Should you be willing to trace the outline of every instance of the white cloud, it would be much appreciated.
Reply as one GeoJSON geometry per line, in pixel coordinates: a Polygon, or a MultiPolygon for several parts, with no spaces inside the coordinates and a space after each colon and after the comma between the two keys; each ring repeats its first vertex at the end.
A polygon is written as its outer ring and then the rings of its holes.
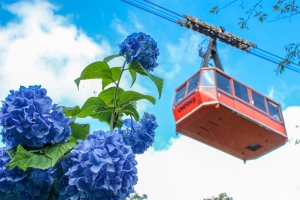
{"type": "Polygon", "coordinates": [[[5,6],[6,9],[17,17],[18,21],[11,22],[0,29],[0,40],[1,48],[0,55],[1,61],[0,65],[1,73],[1,77],[0,81],[1,87],[0,96],[3,100],[10,89],[19,89],[20,84],[25,86],[39,84],[48,89],[48,95],[52,97],[55,102],[67,101],[77,104],[82,104],[87,97],[92,95],[94,90],[99,91],[100,87],[95,88],[95,83],[100,86],[100,81],[83,81],[79,92],[73,80],[78,77],[85,66],[107,55],[111,54],[111,48],[107,42],[103,41],[98,44],[88,37],[65,17],[58,15],[54,13],[57,7],[45,1],[25,1],[5,6]]]}
{"type": "Polygon", "coordinates": [[[111,28],[113,28],[116,32],[122,36],[126,37],[130,35],[130,34],[134,32],[138,32],[143,31],[144,27],[138,20],[138,19],[135,14],[131,11],[128,12],[128,17],[129,21],[123,21],[116,16],[116,14],[114,14],[114,18],[111,24],[111,28]]]}
{"type": "Polygon", "coordinates": [[[167,48],[171,56],[171,60],[174,62],[183,62],[181,61],[190,62],[188,63],[194,62],[197,57],[198,59],[198,46],[202,41],[204,37],[197,33],[194,33],[190,31],[182,38],[179,38],[179,44],[169,44],[168,43],[167,48]]]}
{"type": "MultiPolygon", "coordinates": [[[[150,200],[155,199],[166,199],[179,200],[183,199],[194,200],[216,196],[221,192],[225,192],[236,200],[263,200],[267,199],[278,200],[286,199],[293,200],[299,199],[300,193],[300,182],[299,178],[300,174],[299,167],[300,169],[299,151],[300,146],[293,143],[288,143],[284,146],[256,160],[249,161],[245,164],[240,160],[189,138],[183,136],[178,139],[172,141],[172,145],[167,150],[161,151],[155,151],[152,149],[142,155],[137,157],[138,163],[139,181],[136,187],[137,192],[141,194],[147,194],[150,200]]],[[[299,124],[300,114],[300,107],[289,107],[283,113],[285,118],[287,131],[290,137],[299,136],[300,130],[294,125],[299,124]]]]}

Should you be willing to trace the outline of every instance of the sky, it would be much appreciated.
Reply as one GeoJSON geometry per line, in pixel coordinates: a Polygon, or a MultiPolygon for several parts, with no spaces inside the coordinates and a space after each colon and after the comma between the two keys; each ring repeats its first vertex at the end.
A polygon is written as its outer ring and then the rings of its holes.
{"type": "MultiPolygon", "coordinates": [[[[282,75],[277,75],[274,71],[276,65],[219,42],[218,51],[226,73],[243,83],[280,103],[282,108],[289,140],[286,145],[258,159],[246,163],[236,158],[182,135],[175,135],[175,123],[172,113],[172,105],[175,89],[196,72],[200,68],[201,59],[198,55],[198,46],[206,37],[197,33],[126,4],[119,0],[49,0],[16,1],[12,0],[0,0],[0,100],[4,100],[11,89],[18,90],[20,86],[41,85],[47,90],[54,103],[69,106],[82,105],[87,98],[101,91],[101,82],[97,80],[82,82],[78,91],[74,81],[88,64],[100,60],[109,55],[119,53],[119,45],[130,33],[142,31],[152,36],[157,43],[160,51],[159,66],[154,70],[153,74],[165,80],[162,97],[155,105],[143,101],[138,103],[139,113],[148,112],[154,114],[157,118],[158,126],[153,146],[145,154],[137,156],[139,181],[135,188],[138,193],[147,194],[150,200],[170,199],[175,200],[187,199],[194,200],[216,196],[220,193],[225,192],[236,200],[284,199],[295,200],[300,199],[300,174],[299,145],[295,145],[295,140],[299,138],[300,126],[300,93],[299,74],[286,69],[282,75]]],[[[251,5],[244,2],[245,10],[241,9],[239,1],[223,9],[216,15],[209,14],[209,10],[217,4],[222,6],[231,1],[218,1],[188,0],[184,1],[176,0],[151,1],[181,14],[187,13],[213,25],[225,27],[225,30],[252,42],[262,49],[283,57],[285,55],[284,46],[290,42],[299,43],[300,37],[299,16],[272,22],[259,23],[254,19],[249,20],[249,30],[240,30],[237,23],[251,5]]],[[[155,86],[148,79],[140,77],[134,87],[135,90],[158,97],[155,86]]],[[[91,123],[91,130],[108,129],[106,125],[90,119],[79,121],[91,123]]],[[[127,74],[121,82],[122,88],[129,88],[131,79],[127,74]]],[[[271,6],[277,1],[267,1],[262,7],[272,14],[271,6]]],[[[110,66],[119,66],[120,60],[112,61],[110,66]]]]}

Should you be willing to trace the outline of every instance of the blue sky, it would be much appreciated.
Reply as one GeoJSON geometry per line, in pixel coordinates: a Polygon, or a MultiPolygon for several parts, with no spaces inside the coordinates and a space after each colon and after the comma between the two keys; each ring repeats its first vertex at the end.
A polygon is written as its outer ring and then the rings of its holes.
{"type": "MultiPolygon", "coordinates": [[[[263,94],[272,98],[282,105],[287,131],[291,142],[279,149],[258,159],[245,164],[240,160],[184,136],[175,136],[175,124],[172,114],[172,103],[175,89],[199,69],[201,60],[198,56],[197,45],[207,37],[150,14],[117,0],[100,0],[24,1],[0,0],[0,99],[4,100],[10,89],[18,89],[20,85],[40,84],[48,90],[48,94],[54,102],[69,106],[80,105],[95,91],[100,92],[99,81],[84,81],[78,92],[73,80],[78,77],[85,66],[108,55],[118,53],[118,46],[130,33],[142,31],[152,36],[156,41],[160,50],[159,65],[155,70],[154,74],[165,79],[162,98],[153,106],[144,101],[138,104],[139,112],[147,111],[156,115],[159,126],[156,130],[155,145],[145,154],[138,157],[139,182],[136,187],[137,192],[148,194],[150,200],[165,199],[198,199],[212,196],[224,192],[238,200],[265,199],[297,199],[300,195],[300,163],[297,159],[300,147],[294,145],[295,138],[299,138],[300,112],[300,93],[299,74],[286,69],[282,75],[277,75],[274,71],[276,65],[222,43],[218,43],[218,50],[226,73],[263,94]]],[[[217,16],[209,14],[209,10],[217,4],[222,5],[231,1],[211,1],[189,0],[183,1],[175,0],[153,1],[180,14],[187,13],[213,25],[225,27],[226,31],[230,32],[254,43],[260,48],[280,56],[285,56],[284,45],[293,42],[299,42],[299,16],[275,22],[258,23],[256,19],[249,20],[249,30],[240,30],[237,24],[238,18],[244,15],[245,10],[241,10],[238,3],[220,11],[217,16]]],[[[157,97],[155,86],[145,78],[139,78],[135,89],[157,97]]],[[[109,129],[105,125],[89,120],[93,129],[109,129]]],[[[122,86],[126,88],[131,83],[128,76],[123,79],[122,86]]],[[[272,4],[269,0],[264,7],[269,8],[272,4]]],[[[252,4],[243,3],[246,8],[252,4]]],[[[119,65],[118,60],[111,65],[119,65]]]]}

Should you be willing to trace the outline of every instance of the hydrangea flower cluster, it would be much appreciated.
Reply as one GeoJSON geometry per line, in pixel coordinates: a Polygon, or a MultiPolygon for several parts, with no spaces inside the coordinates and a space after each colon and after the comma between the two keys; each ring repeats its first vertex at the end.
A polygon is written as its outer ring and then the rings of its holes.
{"type": "Polygon", "coordinates": [[[119,45],[120,49],[119,55],[120,54],[125,55],[127,63],[129,63],[134,60],[138,61],[148,72],[152,71],[159,65],[156,61],[158,56],[159,56],[159,49],[157,48],[157,44],[152,37],[142,32],[138,32],[140,33],[134,33],[129,36],[119,45]]]}
{"type": "Polygon", "coordinates": [[[134,192],[133,187],[137,182],[137,173],[135,155],[131,152],[130,147],[126,146],[123,141],[121,136],[116,132],[95,131],[93,134],[88,135],[85,141],[80,141],[78,145],[62,160],[56,166],[57,170],[54,174],[54,176],[57,180],[55,187],[56,194],[54,199],[63,200],[88,199],[92,200],[96,199],[109,200],[122,200],[130,196],[130,193],[134,192]]]}
{"type": "Polygon", "coordinates": [[[123,126],[119,131],[119,132],[122,136],[125,143],[127,145],[131,146],[132,150],[134,154],[142,154],[151,146],[154,141],[155,132],[154,131],[158,126],[156,121],[156,117],[152,114],[146,113],[145,112],[143,116],[138,123],[135,120],[131,119],[127,119],[123,120],[123,126]]]}
{"type": "Polygon", "coordinates": [[[35,200],[48,199],[50,192],[53,180],[51,176],[51,169],[45,171],[38,169],[32,169],[25,172],[16,167],[9,172],[6,165],[10,160],[9,156],[2,147],[0,150],[0,200],[13,200],[17,199],[28,200],[35,200]]]}
{"type": "Polygon", "coordinates": [[[3,142],[8,146],[12,148],[19,144],[31,147],[41,147],[46,144],[49,143],[53,144],[66,141],[71,134],[71,130],[68,124],[71,122],[71,118],[65,117],[62,108],[56,109],[57,105],[53,105],[50,97],[46,96],[47,90],[36,85],[37,86],[30,86],[27,88],[22,85],[18,91],[11,90],[9,94],[2,103],[2,106],[0,110],[0,124],[3,128],[1,133],[3,142]]]}

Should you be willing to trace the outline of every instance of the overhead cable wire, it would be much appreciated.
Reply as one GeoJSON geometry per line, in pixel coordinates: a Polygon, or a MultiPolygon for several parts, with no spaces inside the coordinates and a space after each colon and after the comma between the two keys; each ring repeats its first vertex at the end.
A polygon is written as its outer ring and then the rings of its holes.
{"type": "MultiPolygon", "coordinates": [[[[180,20],[185,19],[184,16],[170,10],[161,6],[151,2],[148,0],[142,0],[144,1],[138,0],[120,0],[122,1],[133,6],[160,17],[174,23],[178,24],[179,19],[180,20]]],[[[253,55],[278,65],[284,58],[278,56],[262,49],[255,47],[257,48],[251,48],[250,53],[253,55]]],[[[286,68],[298,73],[300,73],[300,65],[293,62],[291,62],[290,65],[286,66],[286,68]]]]}
{"type": "Polygon", "coordinates": [[[135,0],[120,0],[126,3],[134,6],[148,12],[160,17],[177,24],[178,19],[179,20],[177,16],[174,16],[174,13],[177,15],[180,15],[178,14],[167,9],[163,9],[167,11],[167,12],[160,10],[151,5],[146,4],[142,2],[135,0]]]}

